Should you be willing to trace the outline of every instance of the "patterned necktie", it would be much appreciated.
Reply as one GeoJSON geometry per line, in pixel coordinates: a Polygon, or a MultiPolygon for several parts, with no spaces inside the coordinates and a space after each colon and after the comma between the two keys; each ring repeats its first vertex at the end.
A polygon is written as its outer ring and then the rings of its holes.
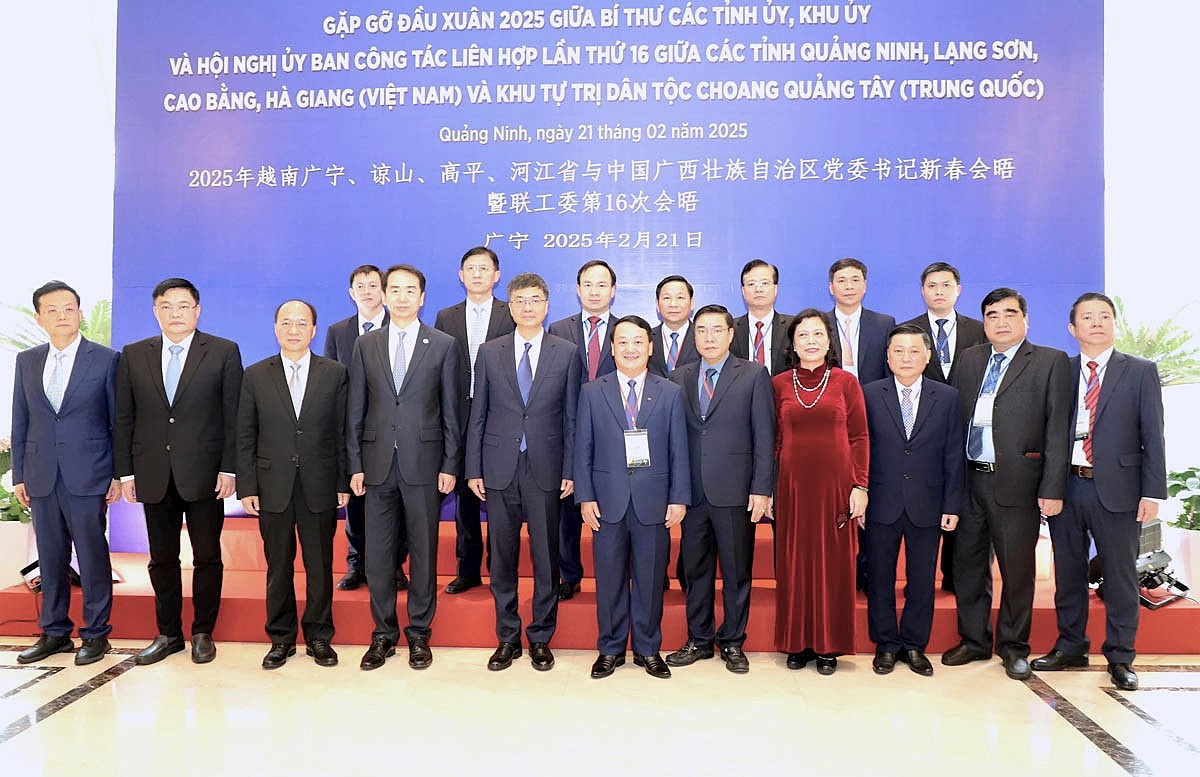
{"type": "Polygon", "coordinates": [[[700,410],[700,414],[702,418],[707,416],[711,401],[715,392],[715,379],[718,372],[716,368],[708,367],[705,372],[705,378],[702,390],[699,397],[700,410]]]}
{"type": "Polygon", "coordinates": [[[754,359],[758,364],[765,366],[764,330],[764,326],[763,322],[756,322],[756,332],[753,343],[754,359]]]}
{"type": "Polygon", "coordinates": [[[673,331],[670,335],[671,341],[671,345],[667,355],[667,367],[669,372],[676,368],[679,352],[678,333],[673,331]]]}
{"type": "Polygon", "coordinates": [[[587,319],[591,328],[588,343],[587,355],[588,369],[588,381],[596,380],[601,352],[601,348],[598,329],[600,322],[600,318],[596,316],[592,316],[587,319]]]}
{"type": "MultiPolygon", "coordinates": [[[[517,369],[517,382],[523,404],[527,406],[533,379],[533,374],[530,355],[532,344],[527,342],[524,346],[524,351],[517,369]]],[[[527,446],[525,433],[521,438],[519,451],[525,451],[527,446]]]]}
{"type": "MultiPolygon", "coordinates": [[[[980,393],[981,395],[994,394],[998,385],[1002,366],[1004,359],[1004,354],[993,354],[992,363],[983,382],[980,393]]],[[[970,459],[977,459],[983,452],[983,427],[979,425],[972,425],[969,433],[968,448],[967,452],[970,459]]]]}
{"type": "Polygon", "coordinates": [[[396,393],[399,394],[402,386],[406,370],[406,357],[404,343],[406,332],[402,330],[398,332],[398,341],[393,360],[393,380],[396,393]]]}
{"type": "Polygon", "coordinates": [[[63,365],[66,353],[59,352],[54,355],[55,363],[51,374],[50,379],[47,397],[56,414],[60,409],[64,393],[63,376],[63,365]]]}
{"type": "Polygon", "coordinates": [[[951,362],[949,347],[948,335],[945,329],[945,325],[949,320],[945,318],[940,318],[935,321],[938,327],[936,344],[939,361],[944,364],[951,362]]]}
{"type": "Polygon", "coordinates": [[[475,382],[475,366],[478,350],[486,336],[486,321],[483,307],[471,306],[472,316],[468,334],[468,342],[470,373],[470,395],[473,399],[475,382]]]}
{"type": "Polygon", "coordinates": [[[367,321],[362,324],[362,330],[363,334],[370,332],[374,327],[374,323],[367,321]]]}
{"type": "Polygon", "coordinates": [[[912,398],[912,387],[906,387],[902,389],[901,410],[906,439],[911,439],[914,422],[914,412],[912,398]]]}
{"type": "Polygon", "coordinates": [[[302,404],[303,392],[303,387],[301,382],[299,373],[301,365],[297,363],[290,364],[291,374],[288,385],[293,407],[295,412],[295,416],[299,418],[302,404]]]}
{"type": "Polygon", "coordinates": [[[1090,372],[1087,383],[1087,388],[1085,396],[1085,406],[1088,411],[1088,435],[1083,441],[1083,450],[1089,464],[1093,464],[1093,434],[1100,390],[1100,382],[1098,378],[1098,363],[1090,360],[1087,364],[1090,372]]]}
{"type": "Polygon", "coordinates": [[[174,344],[168,347],[171,355],[167,365],[165,377],[165,389],[169,405],[173,403],[179,382],[181,371],[181,364],[180,355],[183,349],[182,345],[174,344]]]}
{"type": "Polygon", "coordinates": [[[625,407],[627,417],[628,427],[630,430],[636,429],[636,422],[638,407],[638,402],[636,390],[636,380],[630,379],[628,382],[629,389],[626,400],[625,407]]]}
{"type": "Polygon", "coordinates": [[[839,322],[839,332],[841,339],[841,362],[843,367],[855,367],[855,356],[847,328],[839,322]]]}

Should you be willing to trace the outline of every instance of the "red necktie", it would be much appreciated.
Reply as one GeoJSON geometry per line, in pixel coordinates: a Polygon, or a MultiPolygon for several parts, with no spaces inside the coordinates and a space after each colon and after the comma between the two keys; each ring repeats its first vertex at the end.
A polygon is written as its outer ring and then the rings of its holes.
{"type": "Polygon", "coordinates": [[[592,316],[587,319],[591,327],[588,345],[587,357],[588,365],[588,381],[596,380],[601,352],[598,330],[600,318],[596,316],[592,316]]]}
{"type": "Polygon", "coordinates": [[[1085,406],[1088,411],[1088,435],[1083,441],[1083,451],[1090,465],[1093,461],[1093,433],[1100,389],[1100,382],[1098,378],[1098,363],[1090,360],[1087,364],[1090,371],[1087,383],[1087,388],[1085,396],[1085,406]]]}
{"type": "Polygon", "coordinates": [[[763,322],[756,322],[756,332],[753,345],[754,351],[754,358],[757,363],[765,366],[765,354],[763,330],[764,326],[763,322]]]}

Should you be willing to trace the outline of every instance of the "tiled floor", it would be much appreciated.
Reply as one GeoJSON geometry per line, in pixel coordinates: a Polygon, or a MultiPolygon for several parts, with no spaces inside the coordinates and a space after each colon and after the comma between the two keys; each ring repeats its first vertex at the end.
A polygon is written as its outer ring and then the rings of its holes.
{"type": "Polygon", "coordinates": [[[1143,690],[1117,693],[1095,660],[1091,671],[1036,675],[1028,684],[1007,680],[998,661],[948,669],[937,663],[934,678],[917,677],[902,666],[886,678],[872,675],[869,655],[842,659],[837,674],[826,678],[809,669],[790,673],[777,654],[752,654],[750,675],[731,676],[716,659],[677,670],[669,681],[656,680],[629,664],[604,681],[588,678],[592,652],[559,651],[553,672],[535,673],[524,658],[502,673],[486,672],[487,650],[438,648],[432,669],[419,673],[406,667],[404,647],[383,669],[368,674],[357,669],[362,647],[341,648],[341,666],[324,670],[301,654],[273,673],[258,668],[266,645],[222,643],[215,664],[196,667],[181,653],[154,667],[133,667],[132,656],[142,643],[117,642],[117,652],[89,667],[75,667],[66,654],[23,668],[16,664],[16,652],[31,639],[0,638],[0,773],[6,777],[71,774],[128,775],[258,775],[363,773],[469,775],[969,775],[1200,775],[1200,656],[1143,656],[1137,662],[1143,690]]]}

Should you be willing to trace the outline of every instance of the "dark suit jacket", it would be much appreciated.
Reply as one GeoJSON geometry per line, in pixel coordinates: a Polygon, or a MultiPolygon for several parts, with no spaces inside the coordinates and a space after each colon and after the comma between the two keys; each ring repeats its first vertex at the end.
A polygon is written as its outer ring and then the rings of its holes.
{"type": "MultiPolygon", "coordinates": [[[[548,330],[550,334],[568,341],[576,345],[581,365],[581,382],[587,382],[588,371],[587,358],[587,344],[583,332],[582,313],[578,313],[550,324],[548,330]]],[[[610,334],[618,318],[610,314],[601,336],[601,357],[597,373],[597,377],[616,371],[615,363],[612,355],[610,334]]]]}
{"type": "MultiPolygon", "coordinates": [[[[358,313],[352,316],[332,324],[328,327],[324,348],[323,357],[337,361],[348,368],[353,352],[354,344],[358,336],[362,335],[358,322],[358,313]]],[[[390,315],[385,307],[381,328],[387,326],[390,320],[390,315]]]]}
{"type": "Polygon", "coordinates": [[[627,427],[624,404],[621,400],[622,376],[614,371],[584,385],[580,393],[575,444],[575,499],[577,504],[592,501],[598,502],[603,523],[621,522],[631,504],[639,522],[644,525],[662,525],[668,504],[692,504],[684,399],[680,388],[668,380],[647,373],[637,420],[637,428],[647,430],[651,463],[649,467],[627,468],[624,431],[627,427]]]}
{"type": "Polygon", "coordinates": [[[575,424],[580,381],[580,366],[574,344],[549,334],[544,335],[527,406],[522,401],[516,375],[515,336],[510,333],[481,346],[477,357],[475,398],[472,404],[466,447],[466,478],[482,477],[487,488],[501,490],[511,486],[516,472],[522,435],[526,438],[528,460],[538,486],[545,491],[558,491],[563,479],[573,479],[575,424]]]}
{"type": "MultiPolygon", "coordinates": [[[[464,391],[464,396],[469,395],[471,367],[469,356],[468,331],[466,316],[467,302],[464,300],[456,304],[437,311],[434,328],[453,336],[462,349],[466,370],[461,377],[460,384],[464,391]]],[[[493,297],[492,309],[485,338],[485,342],[514,331],[515,325],[506,302],[493,297]]]]}
{"type": "Polygon", "coordinates": [[[986,342],[982,321],[964,315],[956,311],[957,317],[954,352],[950,375],[944,375],[936,350],[936,334],[930,323],[927,312],[923,312],[918,316],[903,323],[917,326],[930,335],[933,345],[933,354],[924,372],[924,377],[943,383],[952,383],[959,359],[967,348],[986,342]]]}
{"type": "Polygon", "coordinates": [[[236,420],[243,370],[238,345],[231,341],[196,330],[183,368],[173,404],[167,404],[161,358],[164,338],[161,334],[124,346],[116,380],[116,421],[114,427],[114,463],[117,477],[135,475],[138,501],[148,503],[162,502],[172,475],[179,495],[188,502],[212,498],[218,472],[236,473],[236,420]]]}
{"type": "Polygon", "coordinates": [[[55,412],[45,394],[43,374],[50,347],[45,343],[17,354],[12,423],[12,478],[14,484],[24,484],[29,497],[48,497],[53,490],[59,472],[68,491],[75,496],[92,496],[106,493],[114,476],[111,435],[115,414],[115,384],[119,355],[111,349],[81,338],[59,411],[55,412]]]}
{"type": "Polygon", "coordinates": [[[965,462],[964,437],[958,390],[932,380],[923,380],[911,439],[905,436],[899,397],[894,378],[890,377],[863,386],[870,438],[871,460],[867,520],[884,524],[894,524],[905,512],[913,524],[926,527],[939,526],[942,514],[962,515],[965,508],[965,462]]]}
{"type": "Polygon", "coordinates": [[[773,387],[767,370],[759,365],[730,354],[719,377],[706,417],[701,418],[699,400],[699,375],[706,366],[703,361],[696,361],[676,369],[670,378],[684,393],[691,471],[693,506],[705,501],[716,507],[747,506],[749,494],[773,495],[774,448],[776,427],[773,387]]]}
{"type": "MultiPolygon", "coordinates": [[[[1069,461],[1073,398],[1071,394],[1071,368],[1066,354],[1056,349],[1035,345],[1026,340],[1018,348],[1000,383],[995,397],[992,434],[996,454],[995,501],[1002,506],[1027,507],[1039,498],[1060,499],[1064,497],[1069,461]]],[[[985,343],[966,349],[956,365],[953,385],[959,391],[964,433],[968,433],[976,402],[992,352],[991,344],[985,343]]]]}
{"type": "Polygon", "coordinates": [[[438,473],[457,474],[461,463],[460,393],[459,380],[464,368],[462,351],[451,336],[420,323],[414,350],[399,394],[395,391],[388,348],[391,325],[360,336],[356,341],[349,371],[347,431],[347,468],[351,475],[362,472],[368,485],[379,485],[387,478],[394,450],[398,456],[401,477],[408,485],[436,485],[438,473]]]}
{"type": "MultiPolygon", "coordinates": [[[[1167,499],[1164,427],[1164,415],[1159,375],[1155,363],[1114,350],[1106,368],[1101,387],[1093,430],[1093,449],[1094,481],[1101,504],[1111,512],[1135,512],[1141,497],[1167,499]]],[[[1079,383],[1084,379],[1080,369],[1080,356],[1070,358],[1074,378],[1072,382],[1073,396],[1071,419],[1075,418],[1078,407],[1079,383]]]]}
{"type": "MultiPolygon", "coordinates": [[[[858,379],[862,386],[891,375],[886,358],[887,336],[896,325],[894,317],[864,308],[861,312],[856,360],[858,379]]],[[[841,360],[839,327],[834,309],[825,313],[828,317],[832,337],[830,347],[834,354],[841,360]]]]}
{"type": "Polygon", "coordinates": [[[347,369],[337,362],[312,355],[299,418],[295,416],[281,355],[275,354],[247,368],[242,385],[237,431],[238,458],[237,485],[239,497],[259,496],[261,511],[283,512],[292,499],[295,478],[301,476],[306,505],[310,513],[337,509],[337,493],[349,493],[345,456],[345,429],[347,386],[347,369]]]}
{"type": "MultiPolygon", "coordinates": [[[[670,377],[667,370],[666,359],[667,353],[664,349],[662,337],[663,324],[661,324],[652,330],[652,338],[653,347],[647,369],[653,374],[663,377],[670,377]]],[[[676,367],[678,369],[687,364],[697,361],[700,357],[695,345],[694,324],[689,324],[687,331],[680,345],[676,367]]]]}
{"type": "MultiPolygon", "coordinates": [[[[790,368],[787,358],[787,329],[791,322],[791,317],[776,312],[772,326],[772,334],[770,346],[770,361],[769,368],[771,376],[779,374],[790,368]]],[[[752,360],[750,352],[750,332],[749,315],[746,314],[735,319],[734,330],[734,336],[730,349],[731,354],[743,359],[752,360]]]]}

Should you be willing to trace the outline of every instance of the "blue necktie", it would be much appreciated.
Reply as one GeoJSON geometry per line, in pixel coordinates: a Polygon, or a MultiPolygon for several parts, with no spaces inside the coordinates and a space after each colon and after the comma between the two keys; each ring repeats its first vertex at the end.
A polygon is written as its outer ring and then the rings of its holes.
{"type": "Polygon", "coordinates": [[[167,365],[165,377],[165,389],[169,405],[173,403],[179,382],[181,371],[181,365],[180,354],[184,348],[180,345],[174,344],[168,347],[171,355],[167,365]]]}
{"type": "Polygon", "coordinates": [[[63,376],[63,364],[66,353],[59,352],[54,355],[55,363],[50,377],[49,388],[47,393],[47,397],[52,407],[57,414],[60,409],[64,393],[63,376]]]}
{"type": "Polygon", "coordinates": [[[636,428],[636,420],[638,405],[636,390],[636,381],[632,379],[628,381],[629,391],[627,395],[625,409],[627,417],[628,428],[632,430],[636,428]]]}
{"type": "Polygon", "coordinates": [[[364,334],[370,332],[374,327],[374,323],[367,321],[362,324],[362,330],[364,334]]]}
{"type": "MultiPolygon", "coordinates": [[[[523,404],[528,405],[529,395],[533,378],[530,355],[532,344],[528,342],[524,344],[524,351],[517,370],[517,382],[523,404]]],[[[523,432],[520,444],[519,451],[525,451],[527,446],[526,437],[523,432]]]]}
{"type": "Polygon", "coordinates": [[[948,335],[944,328],[949,319],[941,318],[935,321],[938,327],[936,344],[939,360],[943,364],[951,362],[949,348],[948,335]]]}
{"type": "MultiPolygon", "coordinates": [[[[1004,358],[1004,354],[994,354],[992,363],[986,375],[979,395],[994,394],[998,385],[1004,358]]],[[[979,425],[972,425],[969,435],[967,454],[972,459],[976,459],[983,453],[983,427],[979,425]]]]}
{"type": "Polygon", "coordinates": [[[393,361],[393,378],[395,391],[398,395],[402,386],[406,370],[406,356],[404,346],[405,332],[401,330],[398,333],[398,342],[393,361]]]}
{"type": "Polygon", "coordinates": [[[906,438],[911,439],[914,422],[914,416],[912,398],[912,387],[907,387],[902,389],[901,409],[903,422],[906,438]]]}
{"type": "Polygon", "coordinates": [[[699,396],[700,414],[702,418],[707,416],[711,401],[715,392],[715,378],[717,374],[717,368],[706,368],[704,384],[699,396]]]}
{"type": "Polygon", "coordinates": [[[671,345],[667,357],[667,365],[668,371],[673,371],[676,367],[679,352],[678,337],[678,333],[673,331],[670,335],[671,339],[671,345]]]}

